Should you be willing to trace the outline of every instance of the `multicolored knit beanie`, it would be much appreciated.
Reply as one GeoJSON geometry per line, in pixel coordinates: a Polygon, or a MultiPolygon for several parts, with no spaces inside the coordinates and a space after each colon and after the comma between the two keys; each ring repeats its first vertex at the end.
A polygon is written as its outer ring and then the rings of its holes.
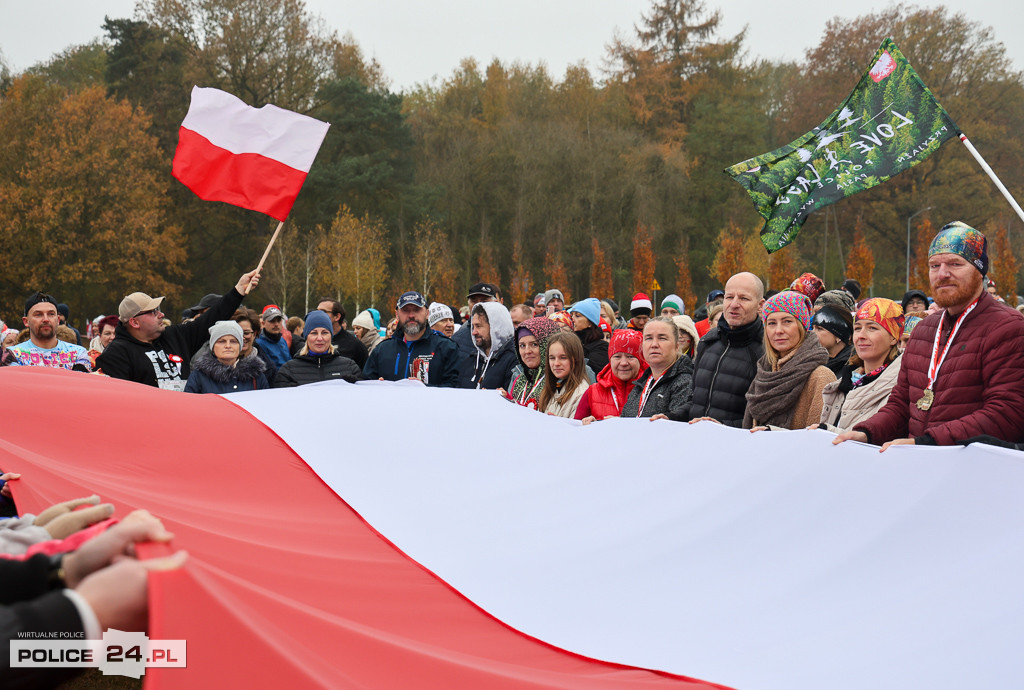
{"type": "Polygon", "coordinates": [[[761,310],[761,317],[764,322],[771,313],[783,312],[791,314],[801,322],[806,330],[811,330],[811,302],[806,294],[790,290],[778,293],[766,301],[761,310]]]}
{"type": "Polygon", "coordinates": [[[929,258],[938,254],[951,253],[962,257],[976,267],[984,276],[987,272],[989,267],[989,258],[987,252],[987,240],[984,234],[970,226],[960,221],[955,221],[943,227],[932,241],[928,254],[929,258]]]}

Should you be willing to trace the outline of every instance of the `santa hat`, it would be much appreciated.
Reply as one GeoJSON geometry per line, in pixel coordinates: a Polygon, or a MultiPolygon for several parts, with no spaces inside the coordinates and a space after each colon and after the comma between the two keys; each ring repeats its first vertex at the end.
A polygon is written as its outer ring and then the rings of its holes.
{"type": "Polygon", "coordinates": [[[630,312],[632,317],[643,315],[650,316],[653,310],[653,304],[650,298],[645,293],[637,293],[632,299],[630,306],[630,312]]]}

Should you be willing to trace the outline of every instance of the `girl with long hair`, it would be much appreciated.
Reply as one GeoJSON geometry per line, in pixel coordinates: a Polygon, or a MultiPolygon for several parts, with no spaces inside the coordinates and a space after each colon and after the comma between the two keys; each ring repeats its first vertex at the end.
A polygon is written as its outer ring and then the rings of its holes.
{"type": "Polygon", "coordinates": [[[584,353],[581,341],[574,333],[562,331],[552,336],[547,343],[547,357],[544,373],[544,385],[538,399],[538,410],[547,414],[572,419],[582,396],[589,386],[585,370],[584,353]]]}

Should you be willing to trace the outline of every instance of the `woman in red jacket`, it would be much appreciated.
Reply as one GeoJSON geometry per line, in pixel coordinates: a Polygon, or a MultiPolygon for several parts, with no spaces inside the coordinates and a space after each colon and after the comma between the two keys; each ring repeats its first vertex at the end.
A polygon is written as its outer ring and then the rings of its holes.
{"type": "Polygon", "coordinates": [[[586,424],[609,417],[619,417],[633,383],[647,368],[642,352],[642,332],[626,329],[614,330],[609,347],[610,362],[596,375],[596,382],[589,387],[581,399],[576,411],[575,418],[586,424]]]}

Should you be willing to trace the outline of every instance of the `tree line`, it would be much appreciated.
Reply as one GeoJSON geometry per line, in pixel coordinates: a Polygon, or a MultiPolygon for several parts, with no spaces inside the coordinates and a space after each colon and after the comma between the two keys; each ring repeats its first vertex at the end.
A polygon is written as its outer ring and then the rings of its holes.
{"type": "Polygon", "coordinates": [[[0,235],[0,306],[9,319],[29,292],[49,289],[81,316],[111,312],[122,295],[137,289],[167,295],[176,308],[187,307],[205,292],[219,291],[259,257],[273,227],[265,216],[223,204],[201,201],[170,176],[171,162],[192,84],[221,87],[257,107],[270,103],[324,120],[332,126],[266,269],[262,297],[298,314],[328,294],[354,309],[375,305],[384,309],[404,289],[417,288],[437,300],[460,305],[469,285],[481,279],[500,284],[509,303],[557,286],[570,297],[601,296],[624,300],[656,283],[692,303],[739,268],[753,269],[778,289],[802,271],[814,271],[832,287],[849,274],[878,295],[900,295],[906,276],[907,221],[914,213],[910,284],[922,287],[922,232],[958,218],[989,233],[993,268],[1001,292],[1016,292],[1021,224],[971,157],[956,141],[887,183],[813,214],[795,244],[768,256],[757,237],[762,224],[744,190],[723,173],[724,167],[787,143],[821,122],[849,93],[882,39],[891,35],[934,94],[1019,198],[1024,198],[1024,143],[1024,82],[989,29],[947,9],[904,7],[828,23],[818,44],[798,63],[771,62],[746,55],[744,34],[721,36],[721,14],[693,0],[654,0],[630,34],[610,41],[605,69],[594,71],[581,62],[557,77],[538,65],[465,60],[446,78],[395,94],[380,66],[362,54],[355,40],[330,31],[297,0],[141,0],[134,18],[106,18],[103,37],[14,76],[0,65],[0,127],[8,141],[0,151],[0,211],[9,229],[0,235]]]}

